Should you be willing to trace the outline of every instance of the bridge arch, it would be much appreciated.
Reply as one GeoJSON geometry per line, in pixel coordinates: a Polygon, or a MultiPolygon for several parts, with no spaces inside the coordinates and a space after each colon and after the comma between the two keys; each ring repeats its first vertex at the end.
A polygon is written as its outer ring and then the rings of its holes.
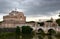
{"type": "Polygon", "coordinates": [[[44,31],[41,27],[40,29],[39,27],[38,32],[40,31],[44,31]]]}
{"type": "Polygon", "coordinates": [[[39,28],[38,31],[38,33],[43,34],[45,33],[43,29],[41,28],[39,28]]]}
{"type": "Polygon", "coordinates": [[[56,31],[53,29],[48,29],[48,32],[47,33],[51,35],[52,33],[52,35],[56,34],[56,31]]]}

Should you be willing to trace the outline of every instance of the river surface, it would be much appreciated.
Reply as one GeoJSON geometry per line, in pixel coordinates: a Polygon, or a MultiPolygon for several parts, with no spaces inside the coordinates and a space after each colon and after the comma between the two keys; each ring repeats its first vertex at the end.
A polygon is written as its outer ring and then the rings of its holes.
{"type": "Polygon", "coordinates": [[[51,35],[44,35],[46,36],[38,35],[33,35],[35,36],[28,35],[24,35],[19,37],[21,38],[19,39],[60,39],[60,36],[59,38],[51,35]]]}
{"type": "Polygon", "coordinates": [[[25,34],[18,36],[6,36],[5,38],[5,36],[1,38],[0,39],[60,39],[60,37],[58,37],[50,35],[44,35],[46,36],[40,35],[23,35],[25,34]]]}

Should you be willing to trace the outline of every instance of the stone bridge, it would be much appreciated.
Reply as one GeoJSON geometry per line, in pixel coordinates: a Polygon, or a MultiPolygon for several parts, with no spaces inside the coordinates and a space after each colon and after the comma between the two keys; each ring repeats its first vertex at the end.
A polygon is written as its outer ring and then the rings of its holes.
{"type": "Polygon", "coordinates": [[[60,27],[59,26],[55,27],[44,27],[38,26],[40,27],[32,27],[34,31],[35,30],[37,33],[39,29],[42,29],[46,34],[48,31],[48,30],[52,29],[56,31],[56,32],[59,31],[60,33],[60,27]]]}

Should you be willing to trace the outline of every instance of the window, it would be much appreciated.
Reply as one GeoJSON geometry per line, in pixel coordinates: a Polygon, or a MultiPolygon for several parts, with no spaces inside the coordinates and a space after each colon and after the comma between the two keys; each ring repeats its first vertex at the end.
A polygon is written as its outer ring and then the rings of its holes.
{"type": "Polygon", "coordinates": [[[22,18],[22,16],[19,17],[22,18]]]}

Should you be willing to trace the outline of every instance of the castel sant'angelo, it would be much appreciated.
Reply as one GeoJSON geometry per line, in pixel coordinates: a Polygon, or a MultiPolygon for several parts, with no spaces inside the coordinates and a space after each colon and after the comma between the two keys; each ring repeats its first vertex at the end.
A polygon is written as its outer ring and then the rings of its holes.
{"type": "MultiPolygon", "coordinates": [[[[14,28],[18,26],[20,27],[23,26],[31,26],[32,27],[39,26],[41,25],[35,22],[33,22],[29,21],[31,22],[26,22],[26,16],[22,13],[24,12],[15,11],[11,11],[8,15],[4,16],[3,15],[3,20],[4,21],[0,22],[0,28],[14,28]]],[[[53,22],[44,22],[44,25],[42,26],[58,26],[58,25],[53,19],[52,17],[51,21],[53,22]]]]}
{"type": "Polygon", "coordinates": [[[8,14],[10,15],[3,16],[3,22],[0,23],[0,28],[8,28],[12,27],[12,28],[17,26],[21,26],[19,27],[24,26],[34,26],[35,24],[36,23],[26,22],[26,16],[24,16],[23,12],[16,11],[12,11],[8,14]]]}

